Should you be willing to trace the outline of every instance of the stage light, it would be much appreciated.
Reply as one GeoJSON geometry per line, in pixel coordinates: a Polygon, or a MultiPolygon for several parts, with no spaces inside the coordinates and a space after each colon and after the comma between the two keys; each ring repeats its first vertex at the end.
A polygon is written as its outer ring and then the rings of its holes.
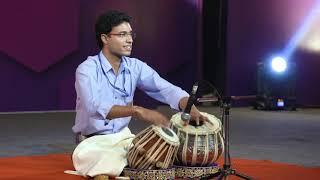
{"type": "Polygon", "coordinates": [[[272,60],[263,61],[258,64],[257,79],[257,96],[254,106],[255,109],[264,110],[281,110],[279,109],[288,110],[295,110],[296,106],[295,84],[296,80],[296,64],[293,62],[287,61],[282,57],[278,56],[271,59],[272,60]]]}
{"type": "Polygon", "coordinates": [[[308,13],[305,18],[303,18],[301,24],[290,39],[289,41],[281,52],[284,57],[278,56],[274,58],[270,61],[263,61],[258,64],[257,81],[257,98],[254,107],[257,109],[271,110],[272,109],[288,109],[295,110],[296,106],[296,96],[295,92],[296,80],[296,63],[289,60],[298,46],[303,47],[301,48],[315,52],[320,52],[320,32],[318,27],[320,23],[320,0],[316,0],[308,13]]]}
{"type": "Polygon", "coordinates": [[[273,58],[271,62],[271,66],[274,71],[280,73],[284,72],[287,68],[287,64],[286,60],[282,57],[278,56],[278,57],[273,58]]]}

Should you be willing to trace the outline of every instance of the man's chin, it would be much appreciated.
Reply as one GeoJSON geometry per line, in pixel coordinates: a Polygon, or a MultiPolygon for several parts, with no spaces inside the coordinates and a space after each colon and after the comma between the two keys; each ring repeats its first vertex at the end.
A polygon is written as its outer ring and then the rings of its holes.
{"type": "Polygon", "coordinates": [[[125,52],[121,55],[126,56],[130,56],[131,55],[131,51],[129,52],[125,52]]]}
{"type": "Polygon", "coordinates": [[[118,53],[115,55],[118,56],[120,58],[123,56],[130,56],[131,54],[131,50],[130,52],[128,51],[124,52],[118,53]]]}

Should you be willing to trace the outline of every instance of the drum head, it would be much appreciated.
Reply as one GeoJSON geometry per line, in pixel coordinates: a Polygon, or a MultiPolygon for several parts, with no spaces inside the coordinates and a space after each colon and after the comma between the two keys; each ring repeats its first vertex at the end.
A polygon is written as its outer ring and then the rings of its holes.
{"type": "Polygon", "coordinates": [[[160,136],[162,138],[168,143],[172,145],[177,146],[179,145],[179,139],[175,132],[172,130],[168,128],[161,127],[153,125],[152,124],[152,128],[156,134],[160,136]]]}
{"type": "Polygon", "coordinates": [[[171,121],[173,126],[177,128],[181,131],[184,131],[188,133],[201,135],[202,134],[215,133],[221,131],[221,121],[213,115],[204,112],[200,112],[200,113],[208,118],[208,122],[204,122],[202,125],[198,126],[194,126],[190,125],[186,126],[182,125],[184,124],[183,120],[181,120],[181,112],[178,113],[172,116],[171,121]]]}

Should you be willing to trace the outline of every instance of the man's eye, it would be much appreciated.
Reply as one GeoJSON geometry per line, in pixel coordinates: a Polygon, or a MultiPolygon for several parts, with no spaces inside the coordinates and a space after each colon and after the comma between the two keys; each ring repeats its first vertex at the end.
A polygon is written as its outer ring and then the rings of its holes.
{"type": "Polygon", "coordinates": [[[120,37],[125,37],[127,35],[124,33],[120,33],[120,37]]]}

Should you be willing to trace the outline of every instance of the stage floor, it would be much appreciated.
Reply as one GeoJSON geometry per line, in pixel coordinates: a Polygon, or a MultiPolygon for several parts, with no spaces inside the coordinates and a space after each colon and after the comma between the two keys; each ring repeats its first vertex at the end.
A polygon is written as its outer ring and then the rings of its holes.
{"type": "MultiPolygon", "coordinates": [[[[230,124],[231,122],[230,144],[231,157],[258,160],[268,160],[311,167],[320,167],[320,145],[319,141],[320,137],[320,109],[297,109],[297,111],[261,111],[253,110],[251,107],[231,108],[230,124]]],[[[73,134],[71,130],[74,120],[75,112],[48,112],[38,113],[26,113],[0,114],[1,131],[0,132],[0,157],[8,157],[26,155],[42,155],[56,153],[71,153],[75,146],[73,134]]],[[[131,121],[130,127],[135,134],[149,125],[144,122],[135,121],[131,121]]],[[[220,116],[220,109],[216,107],[199,107],[203,111],[220,116]]],[[[175,113],[166,106],[162,106],[157,109],[164,113],[169,117],[175,113]]]]}

